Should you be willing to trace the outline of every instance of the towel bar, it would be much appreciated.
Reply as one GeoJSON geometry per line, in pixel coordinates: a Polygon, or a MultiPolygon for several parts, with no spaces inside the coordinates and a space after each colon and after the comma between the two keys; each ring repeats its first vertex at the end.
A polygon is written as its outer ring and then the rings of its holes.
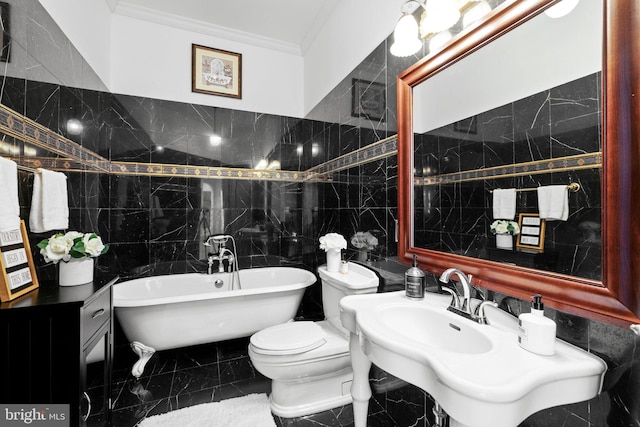
{"type": "MultiPolygon", "coordinates": [[[[576,192],[580,191],[581,187],[579,183],[571,183],[567,185],[567,189],[571,192],[576,192]]],[[[537,190],[537,186],[533,188],[532,188],[515,189],[516,192],[535,191],[537,190]]],[[[489,190],[491,194],[492,192],[493,194],[493,190],[489,190]]]]}

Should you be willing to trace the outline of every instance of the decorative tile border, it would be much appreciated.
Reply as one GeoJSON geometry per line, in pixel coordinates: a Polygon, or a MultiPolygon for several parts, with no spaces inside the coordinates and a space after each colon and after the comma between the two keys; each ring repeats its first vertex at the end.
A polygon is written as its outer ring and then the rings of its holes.
{"type": "Polygon", "coordinates": [[[376,142],[357,150],[353,151],[329,161],[308,169],[307,172],[314,174],[310,179],[327,180],[329,174],[354,167],[369,163],[373,161],[392,156],[397,155],[397,134],[376,142]]]}
{"type": "MultiPolygon", "coordinates": [[[[110,161],[43,126],[0,104],[0,132],[49,151],[64,157],[35,157],[23,156],[18,159],[20,164],[34,169],[40,167],[58,170],[90,172],[103,172],[124,175],[134,175],[212,179],[233,179],[302,182],[312,181],[325,182],[332,181],[331,174],[347,169],[362,165],[397,154],[397,135],[394,135],[311,168],[306,171],[274,171],[249,169],[150,163],[141,163],[110,161]]],[[[449,174],[425,177],[414,177],[415,185],[431,185],[539,174],[572,170],[602,167],[602,152],[592,153],[483,169],[479,169],[449,174]]]]}
{"type": "Polygon", "coordinates": [[[368,163],[375,160],[397,154],[397,136],[393,136],[314,167],[306,171],[258,170],[243,168],[231,168],[152,163],[141,163],[110,161],[84,148],[78,144],[31,120],[0,103],[0,132],[64,157],[36,157],[22,156],[15,159],[23,166],[33,169],[42,167],[56,170],[90,172],[103,172],[124,175],[133,175],[211,179],[232,179],[304,182],[312,180],[329,181],[328,175],[335,172],[368,163]]]}
{"type": "Polygon", "coordinates": [[[602,167],[602,152],[595,152],[586,154],[529,162],[483,169],[478,169],[448,174],[424,177],[414,177],[414,185],[422,185],[426,186],[431,185],[456,183],[460,182],[503,178],[508,177],[532,175],[540,174],[602,167]]]}
{"type": "Polygon", "coordinates": [[[29,143],[53,153],[66,157],[69,162],[74,162],[86,166],[80,170],[94,169],[105,172],[109,169],[104,166],[108,164],[108,160],[43,126],[27,118],[13,110],[1,104],[0,105],[0,131],[27,143],[29,143]]]}
{"type": "Polygon", "coordinates": [[[209,179],[233,179],[256,180],[283,181],[301,182],[307,179],[311,174],[308,172],[286,171],[280,170],[259,170],[243,168],[231,168],[164,164],[154,163],[142,163],[122,162],[112,161],[110,164],[110,173],[121,175],[130,175],[175,177],[209,179]]]}

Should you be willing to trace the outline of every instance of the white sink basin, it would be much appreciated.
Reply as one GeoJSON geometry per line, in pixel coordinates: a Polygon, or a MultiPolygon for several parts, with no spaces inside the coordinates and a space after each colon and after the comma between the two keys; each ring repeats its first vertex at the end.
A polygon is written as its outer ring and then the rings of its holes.
{"type": "MultiPolygon", "coordinates": [[[[354,386],[352,393],[355,402],[371,394],[357,389],[368,383],[364,378],[355,378],[366,374],[371,361],[386,371],[428,392],[451,417],[451,426],[493,427],[514,427],[530,415],[545,408],[587,400],[594,397],[600,392],[606,365],[600,358],[560,340],[556,341],[556,354],[552,356],[541,356],[522,349],[517,340],[517,319],[493,307],[485,308],[490,325],[482,325],[446,310],[451,297],[447,295],[427,295],[423,301],[409,300],[400,292],[345,297],[341,301],[341,321],[351,333],[351,349],[354,372],[354,386]]],[[[355,414],[362,411],[362,406],[354,402],[355,427],[364,426],[362,414],[355,414]]]]}
{"type": "Polygon", "coordinates": [[[460,316],[445,310],[438,306],[422,304],[417,305],[413,304],[409,306],[401,303],[383,305],[375,309],[371,310],[370,314],[375,317],[381,328],[387,329],[389,333],[397,334],[405,338],[444,354],[448,352],[454,353],[471,354],[485,353],[491,350],[493,346],[491,340],[478,328],[474,328],[472,324],[460,321],[460,316]]]}

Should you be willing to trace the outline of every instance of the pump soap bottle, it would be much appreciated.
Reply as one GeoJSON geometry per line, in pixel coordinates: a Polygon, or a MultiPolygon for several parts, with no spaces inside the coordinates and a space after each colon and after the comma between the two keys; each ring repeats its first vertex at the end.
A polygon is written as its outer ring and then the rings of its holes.
{"type": "Polygon", "coordinates": [[[519,327],[518,340],[521,347],[531,352],[541,355],[555,355],[556,326],[555,322],[551,319],[544,316],[544,308],[541,295],[534,295],[531,309],[531,313],[524,313],[519,316],[519,327]]]}
{"type": "Polygon", "coordinates": [[[426,280],[426,276],[424,272],[418,267],[417,258],[414,254],[413,266],[405,272],[405,287],[406,297],[413,300],[420,300],[424,298],[425,286],[426,280]]]}

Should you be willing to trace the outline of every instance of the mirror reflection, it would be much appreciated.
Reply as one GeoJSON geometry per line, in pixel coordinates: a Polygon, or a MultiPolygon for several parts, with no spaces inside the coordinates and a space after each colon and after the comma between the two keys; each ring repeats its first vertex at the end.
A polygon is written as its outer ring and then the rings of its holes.
{"type": "Polygon", "coordinates": [[[602,280],[601,204],[601,133],[602,5],[598,2],[582,2],[569,14],[555,19],[543,13],[414,87],[413,208],[413,246],[596,280],[602,280]],[[510,244],[501,244],[500,219],[514,221],[508,233],[510,244]],[[565,188],[568,184],[579,184],[574,191],[565,188]],[[559,216],[548,212],[562,210],[559,216]],[[556,185],[565,189],[557,194],[556,185]]]}

